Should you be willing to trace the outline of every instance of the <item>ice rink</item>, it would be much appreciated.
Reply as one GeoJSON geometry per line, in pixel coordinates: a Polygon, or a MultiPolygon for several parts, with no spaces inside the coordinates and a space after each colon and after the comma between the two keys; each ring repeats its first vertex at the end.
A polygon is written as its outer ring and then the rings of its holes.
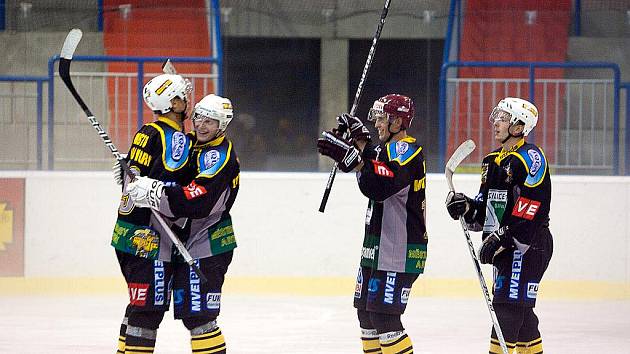
{"type": "MultiPolygon", "coordinates": [[[[359,333],[351,296],[249,295],[225,293],[223,297],[222,310],[219,323],[226,338],[229,353],[244,354],[273,353],[361,353],[359,333]]],[[[75,353],[115,353],[118,328],[127,299],[124,291],[117,295],[43,296],[0,296],[0,353],[47,354],[75,353]]],[[[630,301],[560,301],[541,298],[537,307],[545,353],[559,354],[630,353],[630,301]]],[[[450,353],[487,353],[490,322],[488,313],[480,294],[478,299],[466,299],[423,297],[412,297],[403,321],[413,340],[415,353],[437,354],[450,353]]],[[[181,323],[173,320],[170,311],[166,316],[159,331],[155,353],[190,353],[188,333],[181,323]]]]}

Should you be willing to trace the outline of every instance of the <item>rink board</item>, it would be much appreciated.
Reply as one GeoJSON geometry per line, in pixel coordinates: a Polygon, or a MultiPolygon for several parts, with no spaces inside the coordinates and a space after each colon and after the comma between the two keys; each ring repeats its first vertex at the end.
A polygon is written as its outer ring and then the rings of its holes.
{"type": "MultiPolygon", "coordinates": [[[[327,173],[242,173],[240,193],[233,209],[234,227],[238,244],[228,275],[225,292],[249,294],[264,293],[319,295],[352,295],[360,253],[367,200],[359,192],[353,174],[338,174],[325,214],[317,212],[327,173]]],[[[0,239],[0,254],[18,243],[18,237],[22,237],[22,273],[18,276],[0,277],[0,291],[4,293],[120,292],[125,290],[113,250],[109,245],[120,193],[108,172],[29,172],[0,172],[0,179],[24,180],[23,233],[10,240],[0,239]]],[[[550,227],[554,237],[554,255],[540,287],[540,296],[553,298],[604,299],[630,298],[630,177],[552,176],[553,190],[550,227]]],[[[472,297],[482,296],[460,225],[449,218],[443,206],[448,187],[442,174],[429,174],[427,178],[427,220],[429,239],[426,272],[414,287],[415,294],[421,296],[472,297]]],[[[471,195],[475,195],[479,182],[479,175],[456,174],[453,180],[457,189],[471,195]]],[[[484,266],[486,281],[491,282],[491,267],[484,266]]],[[[479,234],[473,234],[475,246],[479,245],[479,234]]],[[[6,214],[17,218],[18,212],[6,214]]]]}

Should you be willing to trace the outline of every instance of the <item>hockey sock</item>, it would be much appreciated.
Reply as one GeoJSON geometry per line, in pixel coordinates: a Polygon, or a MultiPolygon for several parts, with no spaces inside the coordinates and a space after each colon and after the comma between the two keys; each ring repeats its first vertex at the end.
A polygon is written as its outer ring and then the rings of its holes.
{"type": "Polygon", "coordinates": [[[382,354],[379,341],[379,335],[375,329],[363,329],[362,327],[361,331],[362,333],[361,338],[363,350],[364,353],[378,354],[382,354]]]}
{"type": "Polygon", "coordinates": [[[191,342],[192,352],[196,354],[226,353],[226,345],[224,337],[219,327],[214,327],[210,332],[206,333],[199,334],[195,334],[194,330],[191,331],[191,342]]]}
{"type": "MultiPolygon", "coordinates": [[[[503,351],[501,347],[500,343],[497,338],[492,337],[490,342],[490,346],[489,353],[492,354],[503,354],[503,351]]],[[[506,344],[508,351],[508,353],[511,354],[515,352],[516,343],[507,342],[506,340],[506,344]]]]}
{"type": "Polygon", "coordinates": [[[530,342],[518,342],[516,345],[516,353],[519,354],[543,354],[542,340],[540,337],[530,342]]]}
{"type": "Polygon", "coordinates": [[[127,326],[125,345],[125,354],[145,354],[154,352],[157,333],[157,330],[131,326],[127,326]]]}
{"type": "Polygon", "coordinates": [[[395,332],[390,332],[384,333],[379,335],[379,339],[381,348],[383,354],[413,354],[413,348],[411,340],[405,332],[406,331],[397,331],[395,332]]]}
{"type": "Polygon", "coordinates": [[[126,333],[127,325],[127,318],[125,317],[120,327],[120,329],[118,341],[118,348],[116,354],[124,354],[125,352],[126,333]]]}

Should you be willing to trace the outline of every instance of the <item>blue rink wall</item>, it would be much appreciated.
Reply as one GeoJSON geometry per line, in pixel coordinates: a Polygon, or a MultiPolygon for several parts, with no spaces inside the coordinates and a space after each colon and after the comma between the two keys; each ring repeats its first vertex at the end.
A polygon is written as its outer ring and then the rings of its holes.
{"type": "MultiPolygon", "coordinates": [[[[359,192],[353,175],[338,175],[325,214],[317,211],[328,174],[320,173],[242,173],[240,193],[232,211],[238,245],[225,285],[225,292],[250,294],[269,293],[315,295],[352,295],[360,253],[367,200],[359,192]]],[[[3,294],[110,293],[126,291],[113,251],[109,244],[120,193],[109,172],[0,172],[0,178],[25,178],[24,277],[0,277],[0,290],[3,294]]],[[[555,241],[554,256],[540,288],[540,296],[548,298],[601,299],[630,299],[630,177],[552,176],[553,190],[550,227],[555,241]]],[[[429,244],[426,272],[413,288],[414,296],[461,297],[480,297],[480,289],[459,222],[449,219],[444,206],[447,187],[443,174],[429,174],[427,178],[427,217],[429,244]]],[[[455,188],[472,196],[477,190],[480,176],[461,174],[454,177],[455,188]]],[[[491,282],[492,268],[484,265],[485,278],[491,282]]],[[[479,245],[479,234],[473,234],[475,245],[479,245]]]]}

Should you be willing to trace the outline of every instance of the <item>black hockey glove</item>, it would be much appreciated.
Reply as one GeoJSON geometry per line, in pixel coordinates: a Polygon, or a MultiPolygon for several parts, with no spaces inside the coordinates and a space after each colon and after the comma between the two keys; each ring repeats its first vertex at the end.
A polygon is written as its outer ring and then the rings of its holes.
{"type": "Polygon", "coordinates": [[[446,207],[449,214],[454,220],[458,220],[460,216],[465,215],[470,209],[473,205],[473,200],[468,197],[462,193],[457,193],[450,191],[447,196],[446,201],[446,207]]]}
{"type": "Polygon", "coordinates": [[[484,239],[479,251],[479,259],[482,264],[491,264],[494,257],[497,253],[501,247],[507,248],[511,248],[512,243],[511,238],[508,234],[508,226],[504,226],[495,231],[489,235],[484,239]]]}
{"type": "Polygon", "coordinates": [[[359,118],[350,115],[346,113],[336,117],[336,119],[339,125],[336,131],[342,133],[348,130],[350,138],[354,141],[360,140],[367,141],[371,140],[370,132],[361,121],[359,118]]]}
{"type": "Polygon", "coordinates": [[[350,142],[331,132],[326,131],[322,133],[322,137],[318,139],[317,145],[319,153],[329,157],[338,163],[338,168],[344,172],[350,172],[362,162],[359,150],[353,146],[350,142]]]}

